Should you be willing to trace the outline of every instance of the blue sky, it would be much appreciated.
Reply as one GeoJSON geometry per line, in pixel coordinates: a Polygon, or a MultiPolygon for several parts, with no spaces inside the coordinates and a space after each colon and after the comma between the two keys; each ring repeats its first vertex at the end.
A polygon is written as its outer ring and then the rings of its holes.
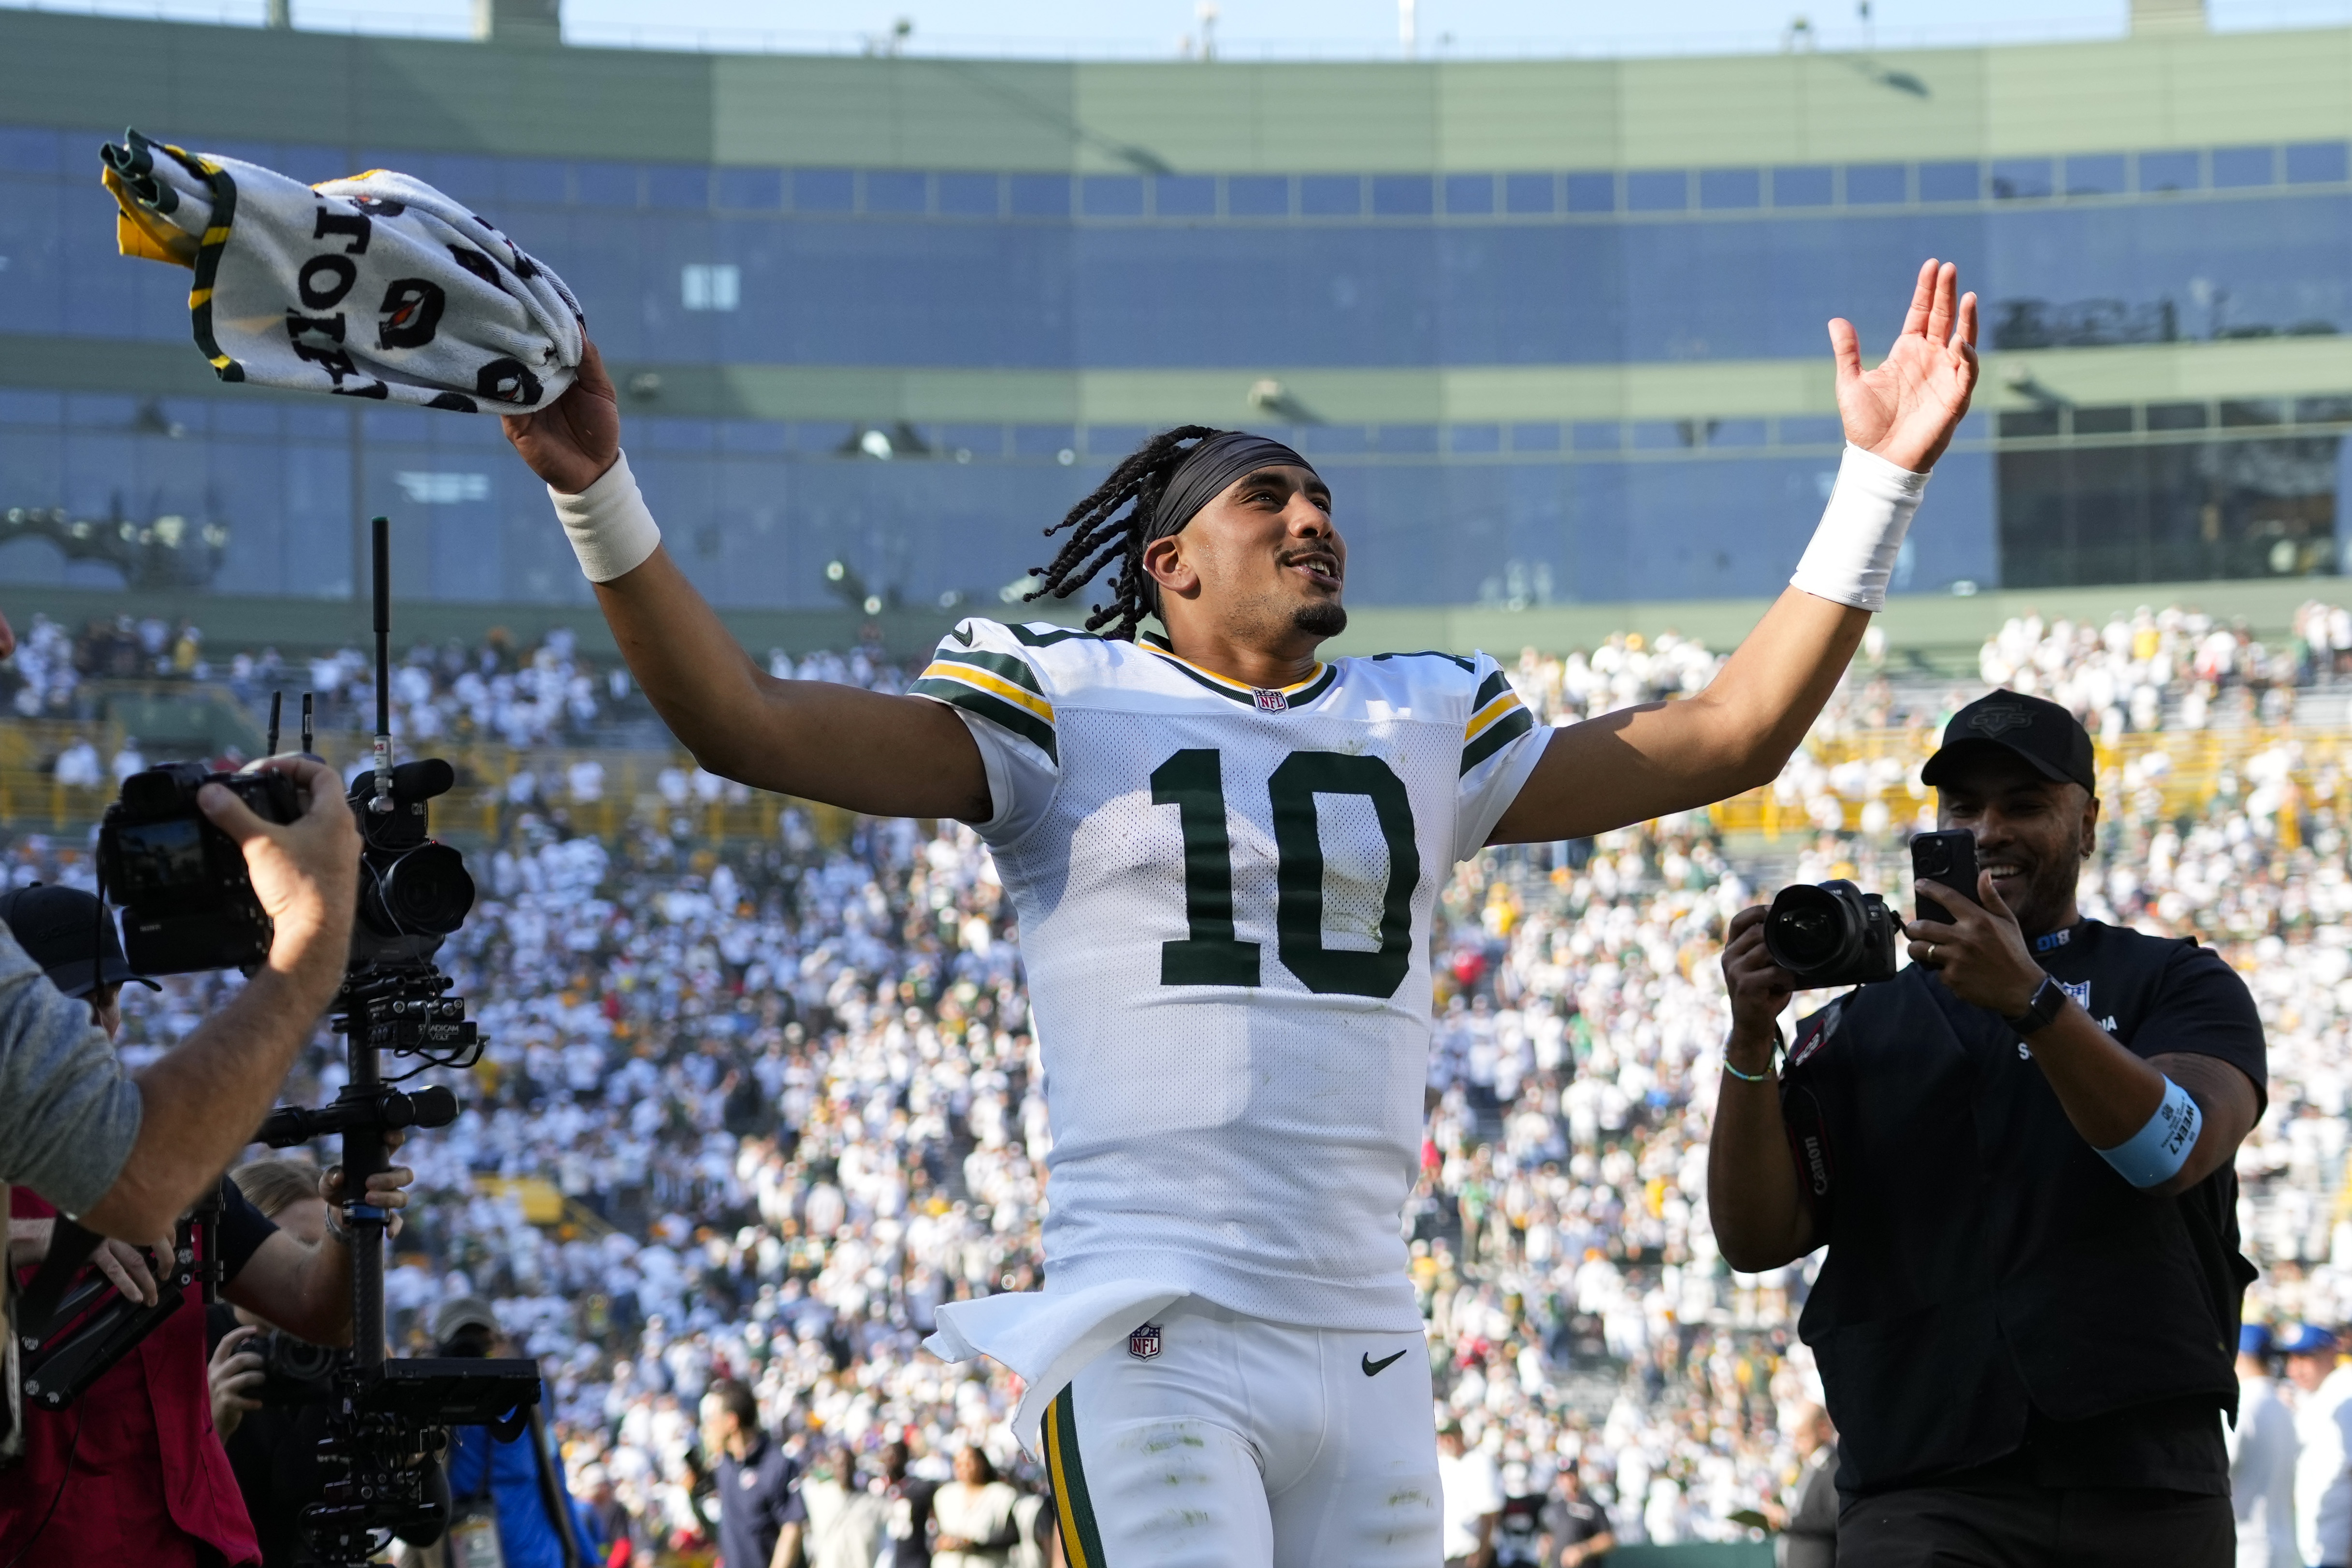
{"type": "MultiPolygon", "coordinates": [[[[1865,24],[1854,0],[1414,0],[1419,53],[1453,57],[1744,52],[1787,47],[1792,18],[1803,14],[1820,47],[1923,47],[2115,37],[2126,29],[2127,0],[1874,0],[1865,24]]],[[[1171,57],[1200,46],[1202,0],[565,0],[567,27],[577,42],[665,47],[856,52],[890,35],[901,18],[912,25],[902,46],[912,53],[1133,58],[1171,57]]],[[[1216,49],[1226,57],[1397,58],[1402,52],[1399,0],[1213,0],[1216,49]]],[[[293,0],[297,26],[461,37],[467,28],[472,0],[293,0]]],[[[257,22],[264,0],[0,0],[0,4],[206,21],[257,22]]],[[[2208,0],[2218,29],[2352,24],[2352,0],[2208,0]]]]}

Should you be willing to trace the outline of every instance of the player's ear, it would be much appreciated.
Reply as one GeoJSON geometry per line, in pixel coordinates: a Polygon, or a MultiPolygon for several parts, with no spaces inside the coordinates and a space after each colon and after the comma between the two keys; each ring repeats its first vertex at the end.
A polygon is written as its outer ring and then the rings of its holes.
{"type": "Polygon", "coordinates": [[[1198,591],[1200,584],[1199,573],[1184,558],[1182,532],[1152,541],[1143,551],[1142,562],[1145,570],[1160,586],[1162,593],[1188,598],[1198,591]]]}

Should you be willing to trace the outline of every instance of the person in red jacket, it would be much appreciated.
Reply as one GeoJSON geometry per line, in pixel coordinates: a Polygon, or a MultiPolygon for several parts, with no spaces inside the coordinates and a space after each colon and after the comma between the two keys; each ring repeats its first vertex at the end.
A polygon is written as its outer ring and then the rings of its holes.
{"type": "MultiPolygon", "coordinates": [[[[139,1564],[141,1568],[204,1568],[260,1562],[260,1552],[212,1415],[200,1286],[190,1285],[188,1301],[63,1411],[26,1406],[25,1457],[0,1473],[0,1563],[14,1568],[78,1568],[99,1563],[139,1564]]],[[[330,1234],[316,1247],[296,1241],[254,1208],[232,1182],[221,1182],[223,1207],[216,1231],[226,1298],[312,1343],[349,1343],[351,1323],[351,1259],[334,1217],[341,1196],[339,1170],[329,1176],[330,1234]]],[[[136,981],[91,894],[37,885],[0,895],[0,921],[63,992],[89,1003],[93,1021],[112,1034],[120,1028],[119,993],[123,983],[136,981]],[[91,961],[92,932],[101,932],[100,958],[91,961]]],[[[21,1186],[12,1191],[9,1260],[22,1284],[47,1252],[56,1211],[21,1186]]],[[[90,1263],[122,1292],[152,1305],[158,1298],[157,1275],[145,1250],[111,1239],[102,1244],[90,1263]]],[[[367,1201],[394,1209],[404,1207],[411,1171],[397,1166],[369,1180],[367,1201]]]]}

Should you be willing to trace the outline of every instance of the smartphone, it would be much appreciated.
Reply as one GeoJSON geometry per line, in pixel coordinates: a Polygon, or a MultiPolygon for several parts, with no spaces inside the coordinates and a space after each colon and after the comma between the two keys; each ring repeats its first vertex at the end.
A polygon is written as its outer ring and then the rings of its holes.
{"type": "MultiPolygon", "coordinates": [[[[1915,878],[1937,883],[1973,903],[1978,902],[1979,873],[1973,834],[1962,829],[1919,833],[1910,841],[1915,878]]],[[[1948,924],[1952,919],[1946,906],[1923,895],[1917,900],[1916,919],[1948,924]]]]}

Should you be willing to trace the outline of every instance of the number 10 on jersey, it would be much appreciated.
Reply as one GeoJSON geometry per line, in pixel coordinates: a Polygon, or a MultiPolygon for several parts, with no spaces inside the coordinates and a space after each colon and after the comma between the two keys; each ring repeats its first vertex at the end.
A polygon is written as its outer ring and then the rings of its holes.
{"type": "MultiPolygon", "coordinates": [[[[1386,998],[1393,994],[1411,968],[1412,899],[1421,875],[1409,791],[1388,764],[1377,757],[1322,750],[1292,751],[1266,780],[1278,860],[1276,926],[1280,964],[1313,992],[1386,998]],[[1323,945],[1325,862],[1317,797],[1323,795],[1356,795],[1370,802],[1386,848],[1388,868],[1375,950],[1331,949],[1323,945]]],[[[1256,987],[1262,983],[1260,945],[1236,938],[1232,849],[1220,750],[1189,747],[1173,754],[1150,774],[1153,804],[1176,808],[1181,836],[1187,936],[1162,944],[1161,981],[1167,985],[1256,987]]]]}

